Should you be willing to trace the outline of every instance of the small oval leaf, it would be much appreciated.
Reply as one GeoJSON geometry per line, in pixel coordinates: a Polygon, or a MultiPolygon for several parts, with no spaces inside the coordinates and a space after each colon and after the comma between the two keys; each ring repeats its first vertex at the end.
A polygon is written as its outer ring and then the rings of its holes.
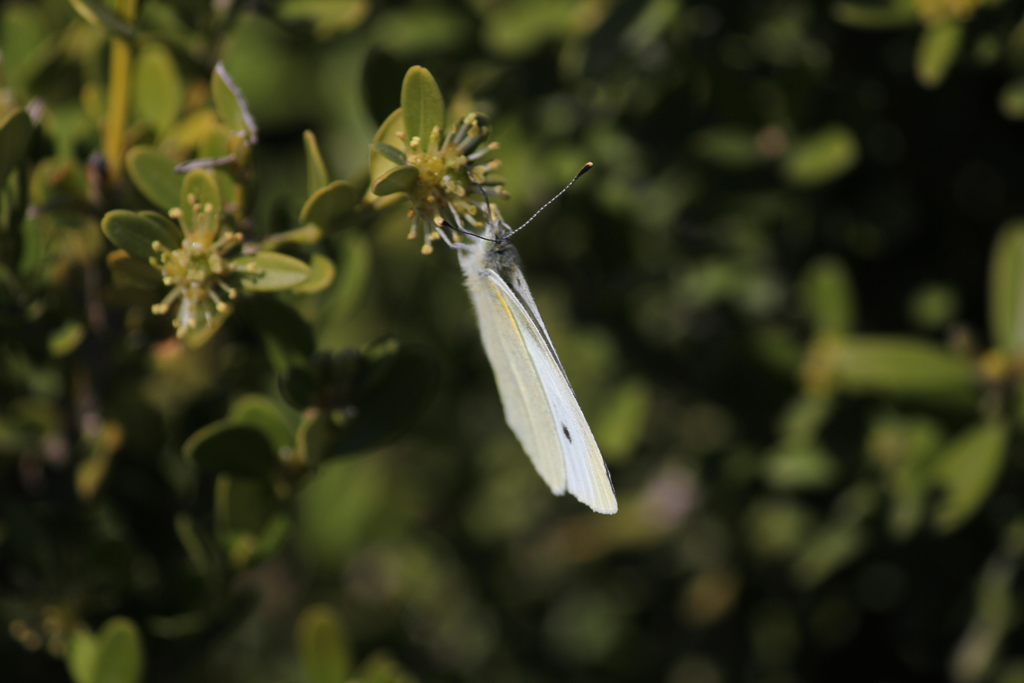
{"type": "Polygon", "coordinates": [[[121,18],[100,0],[69,0],[70,4],[81,17],[94,26],[126,39],[134,38],[136,31],[135,27],[121,18]]]}
{"type": "Polygon", "coordinates": [[[398,192],[412,192],[419,179],[419,170],[414,166],[406,165],[393,167],[375,180],[372,186],[372,191],[378,195],[386,195],[398,192]]]}
{"type": "Polygon", "coordinates": [[[60,358],[71,354],[80,346],[87,336],[87,328],[80,320],[68,320],[47,336],[47,351],[52,358],[60,358]]]}
{"type": "Polygon", "coordinates": [[[802,306],[813,328],[819,332],[849,333],[857,327],[857,308],[856,289],[849,269],[843,261],[836,256],[824,255],[816,258],[807,265],[801,275],[799,285],[799,293],[802,306]]]}
{"type": "Polygon", "coordinates": [[[910,2],[892,1],[885,3],[866,2],[859,0],[841,0],[832,5],[832,15],[836,22],[848,27],[865,30],[888,30],[912,26],[920,22],[914,3],[910,2]]]}
{"type": "Polygon", "coordinates": [[[308,280],[292,288],[292,292],[303,294],[314,294],[322,291],[333,283],[336,275],[336,268],[334,262],[328,257],[319,253],[315,253],[311,256],[310,265],[311,270],[308,280]]]}
{"type": "Polygon", "coordinates": [[[918,39],[914,57],[914,71],[916,79],[923,88],[935,89],[943,83],[956,60],[962,46],[964,29],[960,23],[955,20],[926,24],[918,39]]]}
{"type": "Polygon", "coordinates": [[[813,344],[802,368],[804,387],[813,393],[828,393],[835,390],[856,395],[877,395],[929,404],[961,408],[973,406],[978,388],[978,377],[972,360],[956,354],[937,344],[912,337],[892,335],[860,335],[847,338],[822,336],[813,344]]]}
{"type": "Polygon", "coordinates": [[[120,287],[143,289],[156,289],[162,285],[160,272],[149,264],[131,256],[124,249],[118,249],[107,254],[106,263],[111,273],[114,285],[120,287]]]}
{"type": "Polygon", "coordinates": [[[281,253],[266,251],[262,251],[256,254],[241,256],[232,261],[241,277],[241,286],[246,289],[257,291],[279,291],[289,289],[307,280],[311,272],[310,266],[298,259],[281,253]]]}
{"type": "Polygon", "coordinates": [[[171,51],[160,42],[147,42],[139,49],[135,62],[132,94],[135,119],[149,123],[158,135],[162,135],[178,118],[185,98],[185,86],[177,63],[171,51]]]}
{"type": "Polygon", "coordinates": [[[244,131],[251,143],[255,143],[258,131],[255,121],[250,113],[246,99],[225,68],[223,62],[217,62],[211,81],[211,92],[215,108],[222,121],[235,131],[244,131]]]}
{"type": "Polygon", "coordinates": [[[211,205],[213,215],[219,215],[222,210],[222,202],[219,187],[213,172],[202,169],[195,169],[188,172],[182,180],[179,206],[182,211],[182,221],[190,227],[194,226],[190,198],[202,206],[211,205]]]}
{"type": "Polygon", "coordinates": [[[96,650],[93,670],[95,683],[138,683],[142,682],[145,666],[145,655],[143,639],[137,624],[129,618],[119,616],[108,619],[96,634],[96,650]]]}
{"type": "Polygon", "coordinates": [[[259,431],[251,427],[222,420],[208,424],[195,432],[185,441],[182,447],[183,454],[209,471],[258,478],[264,477],[279,468],[280,463],[264,435],[259,431]]]}
{"type": "Polygon", "coordinates": [[[1001,421],[991,421],[972,425],[956,435],[936,457],[932,469],[933,480],[942,493],[942,497],[935,509],[932,520],[934,528],[941,533],[950,533],[960,528],[972,518],[989,497],[1003,469],[1010,431],[1007,424],[1001,421]]]}
{"type": "Polygon", "coordinates": [[[133,147],[127,152],[125,162],[128,175],[135,186],[146,199],[159,208],[166,211],[179,205],[181,193],[182,175],[176,172],[174,162],[161,152],[152,147],[139,145],[133,147]]]}
{"type": "Polygon", "coordinates": [[[1024,78],[1017,78],[1007,83],[1000,91],[998,97],[998,106],[1002,115],[1009,120],[1014,121],[1019,121],[1024,120],[1024,78]]]}
{"type": "Polygon", "coordinates": [[[410,144],[415,136],[421,139],[422,150],[426,148],[431,132],[435,127],[443,129],[444,123],[445,105],[440,89],[430,72],[422,66],[413,66],[407,72],[403,81],[401,96],[401,106],[403,113],[406,133],[410,144]]]}
{"type": "Polygon", "coordinates": [[[991,247],[988,275],[988,304],[989,330],[992,343],[1013,357],[1024,351],[1024,219],[1017,218],[1007,222],[999,230],[991,247]]]}
{"type": "Polygon", "coordinates": [[[313,193],[307,200],[301,210],[299,220],[301,224],[313,223],[326,230],[337,225],[339,221],[352,212],[358,201],[358,193],[348,182],[339,180],[331,183],[313,193]]]}
{"type": "Polygon", "coordinates": [[[380,142],[373,142],[371,145],[372,150],[397,165],[405,165],[408,163],[406,155],[399,149],[389,144],[380,142]]]}
{"type": "Polygon", "coordinates": [[[365,367],[360,373],[349,405],[340,406],[346,417],[343,423],[337,425],[339,435],[332,448],[334,454],[342,454],[359,450],[395,437],[415,420],[433,397],[440,376],[436,359],[417,347],[385,343],[376,345],[367,351],[365,367]]]}
{"type": "Polygon", "coordinates": [[[258,393],[243,394],[232,402],[228,412],[228,419],[234,423],[248,425],[261,431],[275,449],[283,448],[291,445],[293,440],[293,428],[282,414],[280,408],[267,395],[258,393]]]}
{"type": "Polygon", "coordinates": [[[32,135],[32,124],[27,114],[21,108],[8,113],[0,123],[0,184],[4,181],[9,173],[21,162],[27,151],[32,135]]]}
{"type": "MultiPolygon", "coordinates": [[[[403,142],[397,134],[404,131],[404,118],[400,107],[391,113],[381,124],[375,134],[370,146],[369,163],[369,170],[368,174],[371,179],[378,178],[386,171],[395,166],[395,162],[382,154],[373,146],[377,144],[385,144],[398,150],[403,146],[403,142]]],[[[378,199],[371,189],[367,189],[368,201],[374,201],[378,199]]]]}
{"type": "Polygon", "coordinates": [[[67,654],[65,662],[69,676],[74,683],[95,683],[95,666],[98,647],[97,637],[88,628],[80,627],[71,632],[67,645],[67,654]]]}
{"type": "Polygon", "coordinates": [[[308,129],[303,132],[303,140],[306,158],[307,180],[307,192],[311,195],[331,182],[314,133],[308,129]]]}
{"type": "Polygon", "coordinates": [[[162,225],[138,213],[121,209],[116,209],[106,213],[101,222],[102,231],[112,243],[134,257],[146,263],[156,255],[152,245],[157,241],[171,250],[180,247],[180,237],[175,242],[175,236],[162,225]]]}
{"type": "Polygon", "coordinates": [[[353,660],[350,643],[337,612],[325,603],[306,607],[299,616],[295,629],[296,644],[306,681],[310,683],[336,683],[347,680],[352,668],[353,660]]]}
{"type": "Polygon", "coordinates": [[[859,163],[861,154],[860,145],[854,133],[846,126],[839,124],[833,124],[794,142],[782,159],[780,171],[784,179],[792,185],[799,187],[814,187],[833,182],[849,172],[859,163]]]}

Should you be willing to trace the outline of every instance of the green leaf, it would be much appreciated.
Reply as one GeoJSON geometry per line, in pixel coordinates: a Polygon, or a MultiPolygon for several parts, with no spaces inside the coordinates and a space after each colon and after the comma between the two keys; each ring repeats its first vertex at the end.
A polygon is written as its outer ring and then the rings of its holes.
{"type": "Polygon", "coordinates": [[[67,356],[74,352],[87,337],[87,329],[81,321],[71,319],[66,321],[58,328],[49,334],[47,338],[47,349],[50,356],[56,358],[67,356]]]}
{"type": "Polygon", "coordinates": [[[791,572],[794,582],[806,591],[819,585],[863,552],[869,541],[867,532],[859,525],[841,522],[828,523],[802,542],[802,549],[792,563],[791,572]]]}
{"type": "Polygon", "coordinates": [[[195,519],[186,513],[176,513],[173,522],[175,533],[185,552],[198,574],[202,576],[208,576],[215,568],[214,551],[206,541],[205,537],[195,519]]]}
{"type": "Polygon", "coordinates": [[[115,286],[120,287],[142,289],[156,289],[162,285],[162,279],[159,271],[149,264],[133,257],[121,248],[108,253],[105,261],[110,272],[115,286]]]}
{"type": "Polygon", "coordinates": [[[392,167],[375,180],[371,188],[375,195],[386,195],[398,192],[408,193],[413,191],[419,179],[419,170],[414,166],[407,165],[392,167]]]}
{"type": "Polygon", "coordinates": [[[988,271],[988,323],[992,344],[1014,357],[1024,351],[1024,219],[1016,218],[1004,223],[997,233],[991,249],[988,271]]]}
{"type": "Polygon", "coordinates": [[[389,144],[380,142],[372,142],[371,147],[372,151],[377,153],[397,165],[405,165],[408,163],[406,155],[399,149],[389,144]]]}
{"type": "Polygon", "coordinates": [[[245,97],[231,78],[222,62],[217,62],[211,80],[211,92],[215,109],[223,122],[234,131],[244,132],[251,143],[255,143],[257,139],[258,128],[249,110],[245,97]]]}
{"type": "Polygon", "coordinates": [[[68,649],[65,663],[70,677],[74,683],[99,683],[95,673],[96,663],[99,646],[97,637],[88,629],[80,627],[73,630],[68,640],[68,649]]]}
{"type": "Polygon", "coordinates": [[[292,446],[294,429],[284,417],[278,405],[265,394],[255,393],[241,395],[232,402],[226,418],[233,423],[252,427],[262,432],[275,450],[292,446]]]}
{"type": "Polygon", "coordinates": [[[33,127],[28,116],[22,109],[15,109],[6,115],[0,123],[0,186],[5,181],[9,173],[20,164],[26,153],[32,138],[33,127]]]}
{"type": "Polygon", "coordinates": [[[237,313],[254,329],[258,332],[263,342],[267,358],[276,373],[282,373],[292,366],[306,362],[314,350],[314,339],[310,327],[294,309],[270,295],[253,295],[237,302],[237,313]]]}
{"type": "Polygon", "coordinates": [[[595,435],[601,445],[602,454],[608,462],[616,463],[628,460],[640,445],[648,431],[648,423],[653,401],[652,389],[647,381],[640,377],[631,377],[622,382],[607,396],[594,426],[595,435]]]}
{"type": "Polygon", "coordinates": [[[174,162],[164,154],[153,147],[138,145],[130,148],[126,155],[126,170],[133,184],[145,198],[160,209],[165,211],[180,205],[182,175],[176,172],[174,162]]]}
{"type": "Polygon", "coordinates": [[[339,348],[351,343],[351,317],[365,297],[369,287],[374,264],[373,247],[368,237],[362,232],[353,230],[336,233],[332,239],[337,260],[336,268],[337,274],[334,285],[330,288],[318,328],[318,341],[321,348],[339,348]]]}
{"type": "Polygon", "coordinates": [[[819,445],[786,444],[772,450],[763,455],[761,461],[762,475],[767,485],[773,489],[786,491],[801,490],[825,490],[833,485],[842,471],[835,456],[819,445]]]}
{"type": "Polygon", "coordinates": [[[93,500],[106,479],[115,455],[124,444],[125,430],[121,423],[105,419],[96,434],[89,438],[89,452],[76,463],[74,474],[74,490],[80,501],[93,500]]]}
{"type": "Polygon", "coordinates": [[[261,243],[261,250],[276,250],[287,244],[310,245],[316,244],[322,240],[324,235],[322,228],[314,224],[309,224],[301,227],[271,234],[264,237],[261,243]]]}
{"type": "Polygon", "coordinates": [[[140,683],[143,678],[145,666],[145,655],[143,639],[140,630],[134,621],[126,617],[119,616],[108,619],[96,634],[96,651],[93,669],[95,683],[140,683]]]}
{"type": "Polygon", "coordinates": [[[439,370],[435,359],[424,351],[414,346],[402,346],[380,343],[366,352],[366,363],[356,378],[351,402],[336,407],[343,411],[343,419],[334,421],[340,432],[332,450],[336,454],[353,452],[395,437],[412,423],[427,405],[435,393],[439,378],[439,370]]]}
{"type": "Polygon", "coordinates": [[[212,304],[209,307],[212,316],[209,320],[203,319],[197,328],[188,330],[183,340],[187,348],[194,349],[200,348],[213,338],[231,315],[231,310],[223,313],[214,311],[212,304]]]}
{"type": "Polygon", "coordinates": [[[436,127],[443,130],[445,113],[444,99],[436,82],[428,70],[420,66],[413,66],[407,72],[403,81],[401,96],[401,107],[403,114],[405,130],[410,144],[416,136],[421,139],[421,149],[426,150],[432,130],[436,127]]]}
{"type": "Polygon", "coordinates": [[[953,20],[943,22],[926,24],[919,36],[914,55],[914,71],[916,79],[923,88],[935,89],[943,83],[956,60],[962,46],[964,30],[961,24],[953,20]]]}
{"type": "Polygon", "coordinates": [[[313,131],[306,129],[303,134],[303,140],[306,157],[307,181],[307,193],[312,194],[324,187],[330,182],[328,172],[317,143],[316,137],[313,131]]]}
{"type": "Polygon", "coordinates": [[[284,399],[294,408],[302,410],[313,405],[316,392],[316,386],[311,373],[308,368],[301,366],[293,366],[285,369],[278,379],[279,388],[284,399]]]}
{"type": "Polygon", "coordinates": [[[872,395],[959,408],[973,406],[979,386],[973,360],[954,353],[935,343],[907,336],[887,335],[859,335],[847,338],[822,337],[813,345],[802,370],[805,385],[810,391],[832,389],[855,395],[872,395]]]}
{"type": "Polygon", "coordinates": [[[40,3],[4,3],[2,17],[0,21],[0,45],[3,45],[3,66],[5,87],[10,87],[19,94],[32,92],[32,85],[35,78],[57,58],[61,52],[53,47],[59,34],[51,28],[47,7],[40,3]]]}
{"type": "Polygon", "coordinates": [[[280,461],[261,432],[249,426],[237,424],[225,419],[208,424],[195,432],[183,443],[182,450],[185,457],[196,462],[208,471],[260,478],[266,476],[280,468],[280,461]]]}
{"type": "Polygon", "coordinates": [[[945,448],[936,456],[932,470],[932,476],[936,486],[942,493],[932,518],[933,526],[939,533],[950,533],[960,528],[974,516],[990,496],[1004,467],[1010,431],[1008,424],[1002,421],[987,421],[968,427],[955,436],[945,448]]]}
{"type": "Polygon", "coordinates": [[[870,30],[884,30],[908,27],[915,25],[920,21],[914,3],[907,0],[890,0],[885,3],[844,1],[836,2],[832,5],[832,15],[836,22],[851,28],[856,28],[870,30]]]}
{"type": "Polygon", "coordinates": [[[755,167],[765,162],[765,158],[758,149],[753,132],[737,126],[725,125],[717,125],[700,129],[693,134],[690,140],[690,146],[694,156],[726,169],[743,170],[755,167]]]}
{"type": "Polygon", "coordinates": [[[167,215],[157,212],[148,210],[138,211],[138,215],[148,220],[153,223],[161,230],[171,237],[172,243],[175,247],[180,246],[184,236],[181,228],[179,224],[171,219],[167,215]]]}
{"type": "Polygon", "coordinates": [[[301,294],[313,294],[321,292],[333,283],[336,275],[336,268],[334,263],[331,259],[324,255],[319,253],[314,253],[311,258],[310,264],[311,272],[308,279],[304,282],[294,287],[291,291],[301,294]]]}
{"type": "Polygon", "coordinates": [[[954,321],[961,312],[961,297],[956,288],[947,284],[936,282],[925,282],[915,288],[908,298],[907,309],[908,317],[914,326],[924,331],[931,332],[938,332],[954,321]]]}
{"type": "Polygon", "coordinates": [[[212,216],[219,216],[222,211],[222,202],[218,183],[212,171],[201,169],[195,169],[188,172],[182,180],[181,185],[179,206],[182,211],[182,219],[184,224],[190,227],[194,227],[194,218],[191,208],[190,196],[201,206],[212,205],[212,216]]]}
{"type": "Polygon", "coordinates": [[[326,231],[336,226],[342,219],[351,214],[357,203],[359,198],[357,191],[348,182],[339,180],[331,183],[314,192],[307,200],[301,210],[299,220],[300,224],[314,223],[326,231]]]}
{"type": "MultiPolygon", "coordinates": [[[[335,434],[335,430],[329,417],[319,408],[312,407],[304,410],[299,426],[296,432],[295,447],[295,461],[306,466],[317,464],[328,455],[335,434]]],[[[293,375],[288,378],[292,385],[290,389],[295,392],[295,380],[301,380],[302,375],[293,375]]]]}
{"type": "Polygon", "coordinates": [[[135,37],[136,30],[134,26],[126,22],[118,16],[100,0],[69,0],[70,4],[79,15],[92,25],[126,39],[131,39],[135,37]]]}
{"type": "Polygon", "coordinates": [[[240,276],[241,287],[249,290],[266,292],[286,290],[306,281],[311,273],[310,266],[297,258],[277,252],[261,251],[256,254],[239,256],[232,261],[240,276]]]}
{"type": "Polygon", "coordinates": [[[831,124],[810,135],[795,141],[782,159],[780,169],[783,179],[790,184],[799,187],[815,187],[830,183],[847,174],[859,163],[861,154],[860,145],[854,133],[843,124],[831,124]]]}
{"type": "Polygon", "coordinates": [[[814,330],[820,332],[848,333],[854,331],[857,325],[857,304],[856,293],[852,275],[844,261],[835,256],[825,255],[814,258],[804,269],[799,280],[799,291],[802,307],[806,313],[814,330]]]}
{"type": "Polygon", "coordinates": [[[397,9],[387,10],[375,16],[371,27],[375,47],[397,58],[399,63],[428,54],[458,51],[472,35],[474,25],[468,14],[461,12],[454,6],[432,5],[407,5],[397,9]]]}
{"type": "MultiPolygon", "coordinates": [[[[391,168],[395,166],[395,162],[375,148],[375,144],[385,144],[397,150],[403,146],[403,142],[397,134],[404,131],[404,118],[402,109],[398,108],[391,113],[382,123],[376,132],[370,145],[369,164],[369,178],[375,179],[391,168]]],[[[376,201],[378,198],[371,189],[367,189],[369,201],[376,201]]],[[[392,201],[400,198],[395,197],[392,201]]]]}
{"type": "Polygon", "coordinates": [[[1002,115],[1009,120],[1014,121],[1019,121],[1024,120],[1024,78],[1017,78],[1004,85],[1000,91],[998,97],[998,106],[1002,115]]]}
{"type": "Polygon", "coordinates": [[[357,672],[353,675],[352,680],[361,683],[416,683],[418,679],[404,668],[399,662],[386,652],[378,651],[371,654],[363,660],[357,672]]]}
{"type": "Polygon", "coordinates": [[[185,95],[185,86],[177,63],[171,51],[161,43],[149,42],[140,47],[135,60],[134,81],[132,90],[135,117],[152,125],[157,134],[162,135],[177,120],[183,106],[185,95]]]}
{"type": "Polygon", "coordinates": [[[150,258],[157,255],[152,246],[155,241],[170,249],[175,249],[181,246],[180,236],[176,236],[163,225],[138,213],[121,209],[116,209],[108,212],[101,221],[102,231],[114,245],[123,249],[133,257],[147,263],[150,258]]]}
{"type": "Polygon", "coordinates": [[[263,479],[231,476],[227,474],[218,474],[214,487],[214,525],[220,538],[244,532],[260,534],[276,505],[274,493],[269,483],[263,479]]]}
{"type": "Polygon", "coordinates": [[[321,40],[329,38],[337,33],[350,31],[362,24],[372,8],[371,0],[282,0],[278,10],[278,16],[285,21],[308,21],[312,23],[314,35],[321,40]]]}
{"type": "Polygon", "coordinates": [[[295,628],[296,646],[307,683],[339,683],[347,680],[352,668],[352,656],[350,643],[336,610],[324,603],[307,606],[298,617],[295,628]]]}

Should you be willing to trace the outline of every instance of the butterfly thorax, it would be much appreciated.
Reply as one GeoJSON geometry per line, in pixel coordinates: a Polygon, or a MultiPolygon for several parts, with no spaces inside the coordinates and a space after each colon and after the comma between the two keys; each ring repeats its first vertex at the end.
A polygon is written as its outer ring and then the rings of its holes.
{"type": "Polygon", "coordinates": [[[488,222],[480,236],[471,236],[467,238],[467,248],[459,251],[459,260],[462,270],[467,274],[478,274],[485,270],[493,270],[507,282],[511,283],[514,274],[520,274],[521,261],[518,252],[512,244],[502,237],[511,230],[501,219],[488,222]]]}

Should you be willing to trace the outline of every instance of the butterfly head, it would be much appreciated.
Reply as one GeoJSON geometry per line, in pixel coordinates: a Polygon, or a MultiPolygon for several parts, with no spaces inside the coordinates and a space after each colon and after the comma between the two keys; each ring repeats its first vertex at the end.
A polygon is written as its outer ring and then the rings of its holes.
{"type": "Polygon", "coordinates": [[[531,222],[546,208],[563,194],[585,173],[593,167],[593,162],[588,162],[565,187],[541,207],[528,219],[517,228],[511,229],[501,216],[496,207],[491,204],[488,195],[482,186],[478,188],[485,198],[487,217],[482,232],[472,232],[452,225],[446,221],[439,222],[437,227],[442,227],[457,233],[465,234],[480,243],[485,252],[495,252],[500,251],[507,246],[508,239],[531,222]]]}

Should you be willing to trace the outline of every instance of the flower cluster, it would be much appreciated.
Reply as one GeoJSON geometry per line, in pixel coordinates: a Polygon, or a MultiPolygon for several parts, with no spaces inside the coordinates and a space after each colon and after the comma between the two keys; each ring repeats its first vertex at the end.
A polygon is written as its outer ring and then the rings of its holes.
{"type": "Polygon", "coordinates": [[[490,196],[507,196],[499,181],[488,176],[502,165],[498,159],[482,160],[486,155],[498,149],[498,142],[485,143],[489,131],[485,116],[471,112],[459,124],[454,124],[442,140],[440,127],[435,125],[426,141],[417,136],[407,139],[404,133],[397,134],[405,146],[404,162],[418,170],[418,180],[408,195],[413,204],[409,214],[412,224],[408,239],[414,239],[420,230],[424,236],[423,254],[433,252],[432,242],[437,239],[458,239],[458,234],[450,235],[442,233],[441,223],[448,223],[463,231],[482,227],[483,223],[477,216],[481,214],[486,215],[486,206],[490,196]]]}
{"type": "Polygon", "coordinates": [[[202,204],[192,193],[187,197],[191,220],[187,221],[181,208],[170,209],[169,215],[181,224],[184,236],[179,248],[171,249],[157,241],[152,244],[157,255],[150,259],[150,263],[161,272],[163,284],[173,287],[161,302],[152,306],[152,313],[159,315],[166,314],[174,303],[180,301],[173,323],[178,338],[184,338],[189,332],[210,324],[220,315],[230,312],[231,306],[222,297],[232,300],[237,297],[237,290],[227,284],[226,278],[236,271],[236,266],[224,257],[229,251],[242,242],[242,233],[222,230],[220,215],[211,203],[202,204]]]}

